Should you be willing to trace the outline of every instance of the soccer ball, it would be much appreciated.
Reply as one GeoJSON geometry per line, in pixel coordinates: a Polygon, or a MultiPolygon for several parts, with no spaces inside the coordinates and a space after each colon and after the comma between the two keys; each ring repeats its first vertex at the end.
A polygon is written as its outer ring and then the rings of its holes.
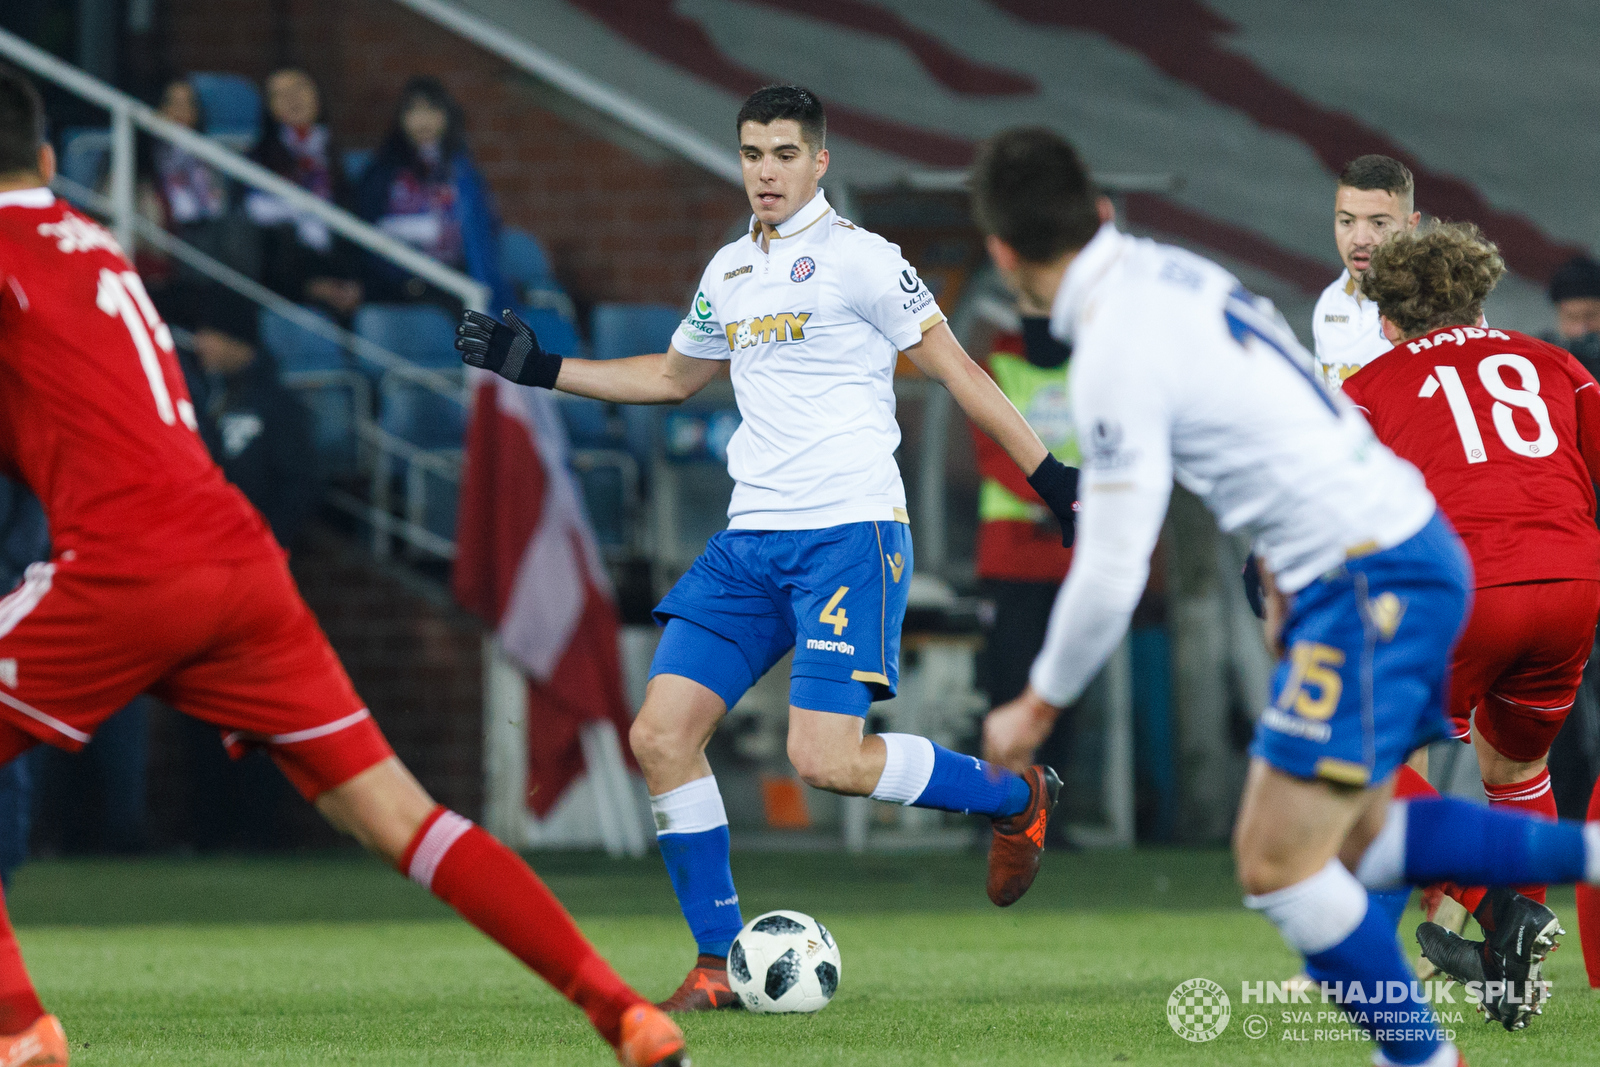
{"type": "Polygon", "coordinates": [[[728,972],[731,989],[752,1013],[814,1013],[828,1004],[836,990],[840,972],[840,952],[831,934],[816,919],[799,912],[782,910],[765,913],[746,925],[732,943],[728,958],[728,972]]]}

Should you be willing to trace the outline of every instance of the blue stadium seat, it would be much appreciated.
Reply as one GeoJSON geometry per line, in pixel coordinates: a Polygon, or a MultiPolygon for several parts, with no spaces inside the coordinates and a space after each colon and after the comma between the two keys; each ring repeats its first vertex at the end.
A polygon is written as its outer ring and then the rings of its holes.
{"type": "Polygon", "coordinates": [[[520,296],[529,291],[560,289],[551,269],[548,257],[542,245],[531,233],[514,227],[506,227],[501,231],[499,239],[499,264],[502,275],[520,296]]]}
{"type": "Polygon", "coordinates": [[[259,338],[262,348],[274,358],[285,381],[298,395],[308,412],[313,446],[324,476],[340,477],[356,474],[358,466],[358,448],[355,424],[358,394],[348,381],[313,384],[296,380],[297,376],[351,370],[343,349],[338,343],[311,332],[284,317],[262,308],[259,325],[259,338]]]}
{"type": "MultiPolygon", "coordinates": [[[[369,304],[360,308],[354,318],[352,332],[420,366],[437,369],[459,369],[462,365],[454,346],[455,322],[447,312],[433,305],[369,304]]],[[[371,372],[376,373],[381,369],[371,366],[371,372]]]]}
{"type": "Polygon", "coordinates": [[[346,178],[352,185],[358,183],[364,174],[374,154],[373,150],[369,149],[352,148],[343,151],[342,164],[346,178]]]}
{"type": "MultiPolygon", "coordinates": [[[[263,308],[260,313],[259,336],[262,346],[274,356],[283,372],[344,370],[350,367],[342,346],[337,342],[313,332],[270,310],[263,308]]],[[[331,323],[331,319],[317,309],[308,307],[304,309],[331,323]]]]}
{"type": "Polygon", "coordinates": [[[683,310],[672,305],[601,303],[594,306],[591,324],[593,355],[595,359],[612,359],[665,351],[677,326],[683,320],[683,310]]]}
{"type": "Polygon", "coordinates": [[[204,133],[221,141],[238,151],[247,151],[259,139],[262,104],[260,91],[250,79],[236,74],[216,72],[192,73],[188,78],[200,99],[205,119],[204,133]]]}
{"type": "Polygon", "coordinates": [[[98,190],[101,182],[110,173],[110,129],[94,127],[69,127],[62,131],[62,156],[60,169],[63,176],[91,190],[98,190]]]}

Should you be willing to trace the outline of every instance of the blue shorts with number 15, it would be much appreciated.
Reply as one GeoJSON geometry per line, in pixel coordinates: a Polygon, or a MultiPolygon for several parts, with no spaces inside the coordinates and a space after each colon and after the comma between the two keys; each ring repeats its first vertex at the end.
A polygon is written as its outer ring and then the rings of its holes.
{"type": "Polygon", "coordinates": [[[725,530],[713,535],[703,553],[654,610],[655,619],[666,627],[649,674],[683,675],[715,691],[729,708],[790,649],[794,649],[790,703],[806,709],[865,715],[872,701],[892,698],[897,685],[899,639],[914,565],[909,527],[900,521],[875,521],[796,531],[725,530]]]}
{"type": "Polygon", "coordinates": [[[1452,652],[1470,609],[1473,577],[1465,550],[1446,520],[1438,512],[1416,535],[1391,548],[1351,559],[1294,594],[1282,636],[1286,654],[1273,677],[1273,700],[1259,720],[1250,752],[1290,775],[1364,787],[1381,783],[1417,748],[1447,735],[1445,713],[1452,652]]]}

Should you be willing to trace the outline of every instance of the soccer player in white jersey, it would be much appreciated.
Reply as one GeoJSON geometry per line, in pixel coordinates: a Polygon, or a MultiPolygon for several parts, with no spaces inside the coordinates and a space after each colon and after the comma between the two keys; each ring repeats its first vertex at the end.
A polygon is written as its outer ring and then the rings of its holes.
{"type": "Polygon", "coordinates": [[[729,364],[742,423],[729,444],[729,469],[736,482],[729,523],[655,610],[664,631],[630,740],[651,792],[661,851],[700,955],[666,1008],[682,1011],[738,1007],[728,987],[730,943],[743,925],[730,868],[727,817],[703,749],[722,716],[756,680],[793,648],[788,754],[803,780],[818,788],[942,810],[980,812],[994,819],[987,891],[1000,907],[1016,901],[1033,881],[1059,781],[1047,767],[1005,771],[907,734],[863,735],[869,704],[896,691],[898,642],[913,562],[903,485],[892,455],[899,442],[892,377],[899,351],[948,389],[962,409],[1016,461],[1071,537],[1076,472],[1055,460],[989,376],[966,356],[929,291],[895,246],[838,216],[817,184],[828,166],[823,105],[805,88],[774,85],[752,95],[736,117],[744,182],[753,213],[749,232],[716,253],[666,354],[589,362],[547,354],[513,314],[503,323],[469,312],[456,342],[468,362],[517,381],[621,403],[670,403],[692,396],[729,364]]]}
{"type": "Polygon", "coordinates": [[[1332,389],[1340,389],[1342,382],[1392,346],[1381,330],[1377,306],[1361,293],[1360,282],[1374,249],[1396,233],[1413,231],[1422,217],[1414,206],[1414,179],[1406,165],[1383,155],[1364,155],[1350,162],[1340,175],[1335,198],[1335,241],[1345,269],[1320,295],[1313,313],[1314,367],[1332,389]]]}
{"type": "Polygon", "coordinates": [[[985,754],[1004,765],[1024,764],[1062,707],[1075,700],[1119,643],[1142,591],[1174,479],[1201,497],[1224,530],[1251,535],[1273,606],[1274,642],[1287,650],[1274,678],[1274,700],[1260,718],[1234,842],[1248,906],[1272,920],[1321,989],[1378,1042],[1374,1063],[1458,1067],[1462,1062],[1414,981],[1387,914],[1369,905],[1368,890],[1443,880],[1505,886],[1539,870],[1569,881],[1600,882],[1600,825],[1552,822],[1439,797],[1390,802],[1393,774],[1414,747],[1445,735],[1444,702],[1450,654],[1470,600],[1471,574],[1465,553],[1415,469],[1380,444],[1347,398],[1326,388],[1280,315],[1220,267],[1191,253],[1118,233],[1071,146],[1049,130],[1004,132],[980,152],[973,180],[975,212],[996,265],[1023,296],[1051,308],[1051,333],[1074,346],[1071,407],[1084,455],[1075,557],[1024,695],[991,713],[985,725],[985,754]]]}

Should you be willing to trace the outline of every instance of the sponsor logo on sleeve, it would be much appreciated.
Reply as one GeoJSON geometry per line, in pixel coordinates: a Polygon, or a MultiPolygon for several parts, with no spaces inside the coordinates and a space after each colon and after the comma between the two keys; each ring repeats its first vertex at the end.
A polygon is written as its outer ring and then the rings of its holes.
{"type": "Polygon", "coordinates": [[[899,289],[909,297],[902,303],[902,309],[912,315],[917,315],[935,304],[934,295],[921,281],[913,269],[906,269],[899,273],[899,289]]]}
{"type": "Polygon", "coordinates": [[[730,352],[748,348],[756,344],[778,341],[805,341],[804,327],[811,314],[784,312],[753,317],[735,322],[723,324],[730,352]]]}
{"type": "Polygon", "coordinates": [[[714,337],[717,329],[717,323],[713,321],[714,317],[714,310],[705,294],[701,291],[697,293],[692,305],[690,314],[684,325],[706,338],[714,337]]]}
{"type": "Polygon", "coordinates": [[[900,289],[908,294],[914,294],[922,288],[922,283],[914,270],[909,268],[900,272],[899,283],[900,289]]]}
{"type": "Polygon", "coordinates": [[[803,256],[796,260],[792,266],[790,274],[791,281],[798,283],[806,282],[815,272],[816,268],[814,260],[808,256],[803,256]]]}

